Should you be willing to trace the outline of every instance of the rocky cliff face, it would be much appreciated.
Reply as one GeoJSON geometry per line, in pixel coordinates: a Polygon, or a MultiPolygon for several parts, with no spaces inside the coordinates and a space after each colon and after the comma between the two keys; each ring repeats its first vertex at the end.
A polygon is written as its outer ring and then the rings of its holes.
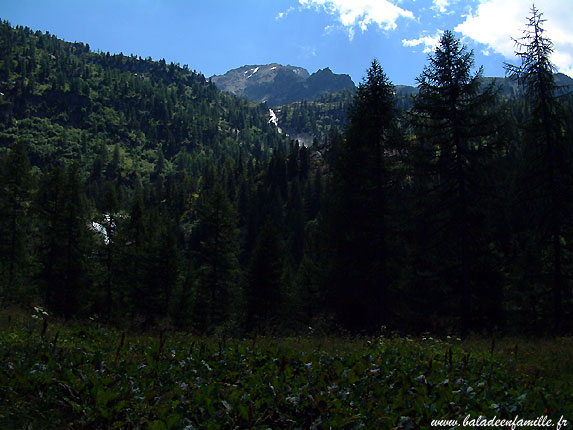
{"type": "Polygon", "coordinates": [[[265,102],[270,106],[277,106],[303,100],[312,101],[325,94],[334,93],[346,88],[355,88],[354,83],[348,75],[342,74],[335,74],[328,68],[322,69],[310,75],[306,69],[289,65],[285,66],[275,63],[266,65],[248,65],[231,70],[223,75],[216,75],[211,77],[212,81],[222,90],[258,102],[265,102]]]}

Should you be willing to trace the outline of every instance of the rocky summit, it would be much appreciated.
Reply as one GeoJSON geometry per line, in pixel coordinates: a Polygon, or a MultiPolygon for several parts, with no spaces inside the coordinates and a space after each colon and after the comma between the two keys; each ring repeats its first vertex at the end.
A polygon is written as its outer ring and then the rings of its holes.
{"type": "Polygon", "coordinates": [[[324,94],[333,93],[349,88],[355,88],[355,84],[348,74],[335,74],[328,67],[311,74],[304,68],[289,65],[285,66],[274,63],[266,65],[247,65],[229,71],[223,75],[215,75],[210,78],[220,89],[256,102],[265,102],[270,106],[276,106],[304,100],[311,101],[316,100],[324,94]]]}

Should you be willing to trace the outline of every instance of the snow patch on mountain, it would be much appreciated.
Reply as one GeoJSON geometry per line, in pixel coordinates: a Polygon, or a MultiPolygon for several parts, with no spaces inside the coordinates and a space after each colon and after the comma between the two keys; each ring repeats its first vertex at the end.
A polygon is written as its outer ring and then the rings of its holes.
{"type": "Polygon", "coordinates": [[[260,68],[261,67],[256,67],[256,68],[246,71],[245,70],[245,74],[249,72],[251,73],[245,78],[247,79],[251,78],[260,68]]]}

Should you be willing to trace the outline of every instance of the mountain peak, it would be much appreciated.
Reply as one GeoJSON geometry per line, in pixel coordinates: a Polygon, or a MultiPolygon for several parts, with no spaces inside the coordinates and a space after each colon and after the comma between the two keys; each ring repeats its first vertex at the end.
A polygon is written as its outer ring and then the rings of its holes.
{"type": "Polygon", "coordinates": [[[330,68],[321,69],[311,75],[305,68],[289,65],[285,66],[277,63],[273,63],[265,65],[246,65],[229,71],[223,75],[215,75],[210,78],[221,90],[258,102],[265,102],[272,106],[280,105],[303,100],[315,100],[325,93],[334,93],[346,88],[355,88],[354,83],[348,75],[338,75],[333,73],[330,68]]]}

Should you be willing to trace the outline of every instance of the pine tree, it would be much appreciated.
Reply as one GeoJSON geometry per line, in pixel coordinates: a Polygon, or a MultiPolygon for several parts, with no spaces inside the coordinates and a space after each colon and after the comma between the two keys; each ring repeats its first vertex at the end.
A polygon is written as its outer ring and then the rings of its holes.
{"type": "Polygon", "coordinates": [[[479,204],[483,195],[479,187],[479,173],[492,149],[491,138],[495,133],[493,112],[495,96],[493,86],[482,88],[481,81],[482,69],[472,72],[474,65],[473,51],[468,51],[450,31],[445,31],[418,80],[419,93],[415,99],[412,113],[417,142],[410,155],[413,163],[418,166],[414,173],[418,188],[423,192],[423,206],[421,231],[425,237],[424,250],[417,250],[437,258],[425,268],[432,266],[440,284],[453,283],[454,289],[446,295],[452,293],[460,299],[458,307],[462,331],[465,335],[471,329],[472,309],[472,296],[478,293],[472,286],[472,273],[476,273],[475,263],[480,259],[480,223],[479,204]]]}
{"type": "Polygon", "coordinates": [[[562,330],[563,302],[563,292],[567,287],[566,261],[569,253],[565,245],[567,241],[565,237],[570,227],[572,196],[570,189],[572,183],[571,170],[571,152],[567,147],[564,133],[565,125],[565,115],[557,94],[554,76],[555,67],[549,59],[553,51],[551,40],[545,36],[543,14],[533,5],[522,39],[516,40],[517,54],[522,63],[518,66],[506,65],[507,73],[523,86],[529,110],[525,132],[526,139],[523,151],[525,170],[522,174],[522,178],[530,178],[524,183],[527,194],[524,199],[535,202],[533,210],[532,229],[539,241],[536,246],[545,250],[545,240],[549,241],[550,265],[551,278],[550,283],[553,295],[553,306],[554,328],[557,333],[562,330]]]}
{"type": "Polygon", "coordinates": [[[0,262],[0,281],[3,305],[10,298],[14,298],[18,289],[23,283],[29,262],[28,240],[30,236],[30,224],[29,209],[31,193],[32,179],[29,162],[25,146],[20,142],[11,150],[5,158],[0,160],[0,212],[0,233],[4,239],[0,248],[1,255],[0,262]]]}
{"type": "Polygon", "coordinates": [[[230,315],[232,299],[238,293],[233,289],[237,287],[239,269],[238,264],[238,233],[236,227],[236,214],[235,209],[229,201],[223,187],[216,181],[213,188],[208,191],[199,209],[199,226],[201,238],[199,260],[199,281],[196,308],[202,315],[199,322],[203,329],[210,328],[226,321],[230,315]]]}
{"type": "Polygon", "coordinates": [[[330,290],[336,313],[343,324],[352,329],[375,330],[387,322],[389,307],[387,301],[388,286],[390,281],[388,263],[389,258],[388,193],[392,183],[390,166],[393,162],[393,146],[396,129],[396,116],[394,108],[394,89],[378,62],[374,60],[357,92],[350,114],[350,123],[346,133],[346,139],[337,151],[333,172],[328,213],[329,225],[332,247],[330,290]]]}
{"type": "Polygon", "coordinates": [[[136,314],[145,317],[145,323],[150,323],[154,316],[149,314],[146,300],[146,278],[149,260],[148,254],[149,250],[149,216],[144,201],[144,188],[138,180],[131,203],[127,220],[118,238],[121,245],[120,256],[122,263],[120,270],[120,277],[123,288],[122,296],[127,298],[131,308],[136,314]]]}
{"type": "Polygon", "coordinates": [[[144,314],[148,322],[152,322],[158,317],[167,317],[170,305],[172,294],[175,289],[178,275],[179,255],[177,248],[177,239],[174,226],[170,223],[162,220],[161,216],[153,216],[148,219],[147,230],[149,234],[147,241],[145,253],[145,267],[143,267],[143,278],[138,292],[140,305],[140,309],[144,314]]]}
{"type": "Polygon", "coordinates": [[[118,279],[118,271],[117,266],[118,262],[117,237],[118,226],[120,219],[118,215],[119,205],[114,187],[108,182],[104,196],[104,207],[103,226],[106,230],[106,236],[103,242],[105,249],[105,297],[105,312],[109,318],[113,314],[115,286],[118,279]]]}
{"type": "Polygon", "coordinates": [[[284,264],[283,252],[279,237],[278,232],[271,222],[267,221],[260,233],[252,257],[248,272],[246,289],[247,313],[247,330],[259,333],[268,332],[272,323],[278,319],[278,311],[281,301],[284,264]]]}
{"type": "Polygon", "coordinates": [[[39,192],[38,202],[41,209],[38,211],[42,226],[41,232],[43,245],[41,278],[43,283],[46,304],[58,314],[68,318],[77,313],[81,296],[87,284],[87,258],[90,247],[88,232],[88,221],[86,215],[86,204],[77,163],[72,163],[66,169],[56,168],[45,177],[39,192]]]}
{"type": "Polygon", "coordinates": [[[291,182],[289,197],[286,208],[285,223],[285,227],[289,233],[288,238],[288,247],[291,260],[295,267],[300,263],[304,248],[304,208],[298,179],[296,179],[291,182]]]}

